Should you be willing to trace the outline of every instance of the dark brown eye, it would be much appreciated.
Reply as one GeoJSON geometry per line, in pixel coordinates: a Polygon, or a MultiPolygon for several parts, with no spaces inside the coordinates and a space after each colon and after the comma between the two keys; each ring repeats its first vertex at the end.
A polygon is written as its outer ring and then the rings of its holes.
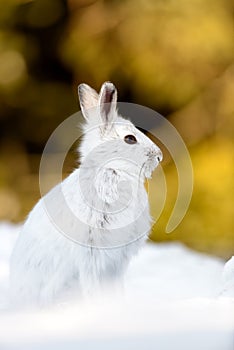
{"type": "Polygon", "coordinates": [[[133,144],[137,143],[137,140],[135,136],[133,135],[127,135],[124,137],[124,141],[129,144],[133,144]]]}

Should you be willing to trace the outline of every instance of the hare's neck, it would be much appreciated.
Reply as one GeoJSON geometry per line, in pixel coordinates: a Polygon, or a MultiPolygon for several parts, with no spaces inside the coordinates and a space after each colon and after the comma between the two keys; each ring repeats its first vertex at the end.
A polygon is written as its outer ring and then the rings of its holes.
{"type": "Polygon", "coordinates": [[[96,167],[88,167],[87,168],[85,164],[80,166],[80,174],[79,178],[81,187],[86,189],[88,197],[95,201],[100,201],[109,205],[113,205],[118,201],[124,201],[132,199],[140,196],[138,192],[144,191],[144,178],[138,174],[131,173],[126,171],[104,167],[100,168],[96,167]]]}
{"type": "Polygon", "coordinates": [[[150,226],[150,217],[148,211],[148,200],[143,181],[135,176],[121,171],[108,168],[96,169],[88,169],[81,165],[77,173],[79,190],[71,202],[73,210],[82,221],[86,220],[89,228],[87,235],[87,239],[95,243],[99,242],[101,245],[114,239],[116,244],[127,242],[134,240],[136,235],[149,230],[150,226]],[[79,204],[80,205],[76,205],[76,197],[79,204]],[[110,234],[113,231],[114,236],[110,234]],[[80,208],[83,208],[81,213],[80,208]]]}

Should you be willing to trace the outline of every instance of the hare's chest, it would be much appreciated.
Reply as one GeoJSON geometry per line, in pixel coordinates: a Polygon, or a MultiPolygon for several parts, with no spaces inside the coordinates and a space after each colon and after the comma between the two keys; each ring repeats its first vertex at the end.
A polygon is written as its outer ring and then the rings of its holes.
{"type": "Polygon", "coordinates": [[[95,280],[98,283],[102,282],[104,283],[114,279],[121,276],[124,272],[128,265],[129,261],[133,255],[135,255],[143,243],[142,240],[129,245],[116,248],[108,249],[96,249],[91,247],[87,248],[83,251],[84,255],[82,260],[83,270],[85,274],[84,278],[88,280],[92,283],[95,283],[95,280]]]}

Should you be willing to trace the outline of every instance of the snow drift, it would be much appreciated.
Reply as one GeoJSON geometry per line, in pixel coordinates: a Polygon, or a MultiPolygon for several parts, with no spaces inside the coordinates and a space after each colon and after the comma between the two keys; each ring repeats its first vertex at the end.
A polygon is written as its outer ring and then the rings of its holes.
{"type": "Polygon", "coordinates": [[[164,244],[147,244],[136,258],[132,260],[125,278],[125,287],[122,295],[113,295],[109,293],[101,298],[89,300],[69,300],[65,303],[46,309],[27,312],[12,310],[8,304],[8,288],[9,258],[20,227],[7,223],[0,223],[0,350],[13,349],[31,350],[38,349],[88,349],[153,349],[179,349],[234,350],[234,262],[232,258],[224,268],[225,262],[218,258],[195,252],[178,243],[164,244]]]}

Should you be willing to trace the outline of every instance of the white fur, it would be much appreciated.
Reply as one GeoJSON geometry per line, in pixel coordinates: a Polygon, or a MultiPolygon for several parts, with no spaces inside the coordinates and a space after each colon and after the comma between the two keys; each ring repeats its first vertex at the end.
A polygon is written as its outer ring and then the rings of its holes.
{"type": "Polygon", "coordinates": [[[147,194],[144,187],[144,177],[150,177],[151,173],[162,158],[161,151],[152,141],[134,127],[132,123],[118,115],[116,108],[117,93],[113,83],[104,83],[99,95],[87,85],[83,84],[79,86],[79,93],[82,112],[86,120],[84,127],[85,136],[80,147],[81,159],[80,168],[76,170],[61,183],[54,188],[36,204],[28,216],[14,249],[11,260],[11,272],[10,276],[12,300],[18,304],[25,303],[43,305],[63,297],[67,293],[71,291],[84,296],[96,293],[108,284],[119,283],[132,256],[135,255],[147,237],[151,224],[147,194]],[[130,134],[137,138],[137,144],[128,144],[124,141],[124,137],[130,134]]]}

